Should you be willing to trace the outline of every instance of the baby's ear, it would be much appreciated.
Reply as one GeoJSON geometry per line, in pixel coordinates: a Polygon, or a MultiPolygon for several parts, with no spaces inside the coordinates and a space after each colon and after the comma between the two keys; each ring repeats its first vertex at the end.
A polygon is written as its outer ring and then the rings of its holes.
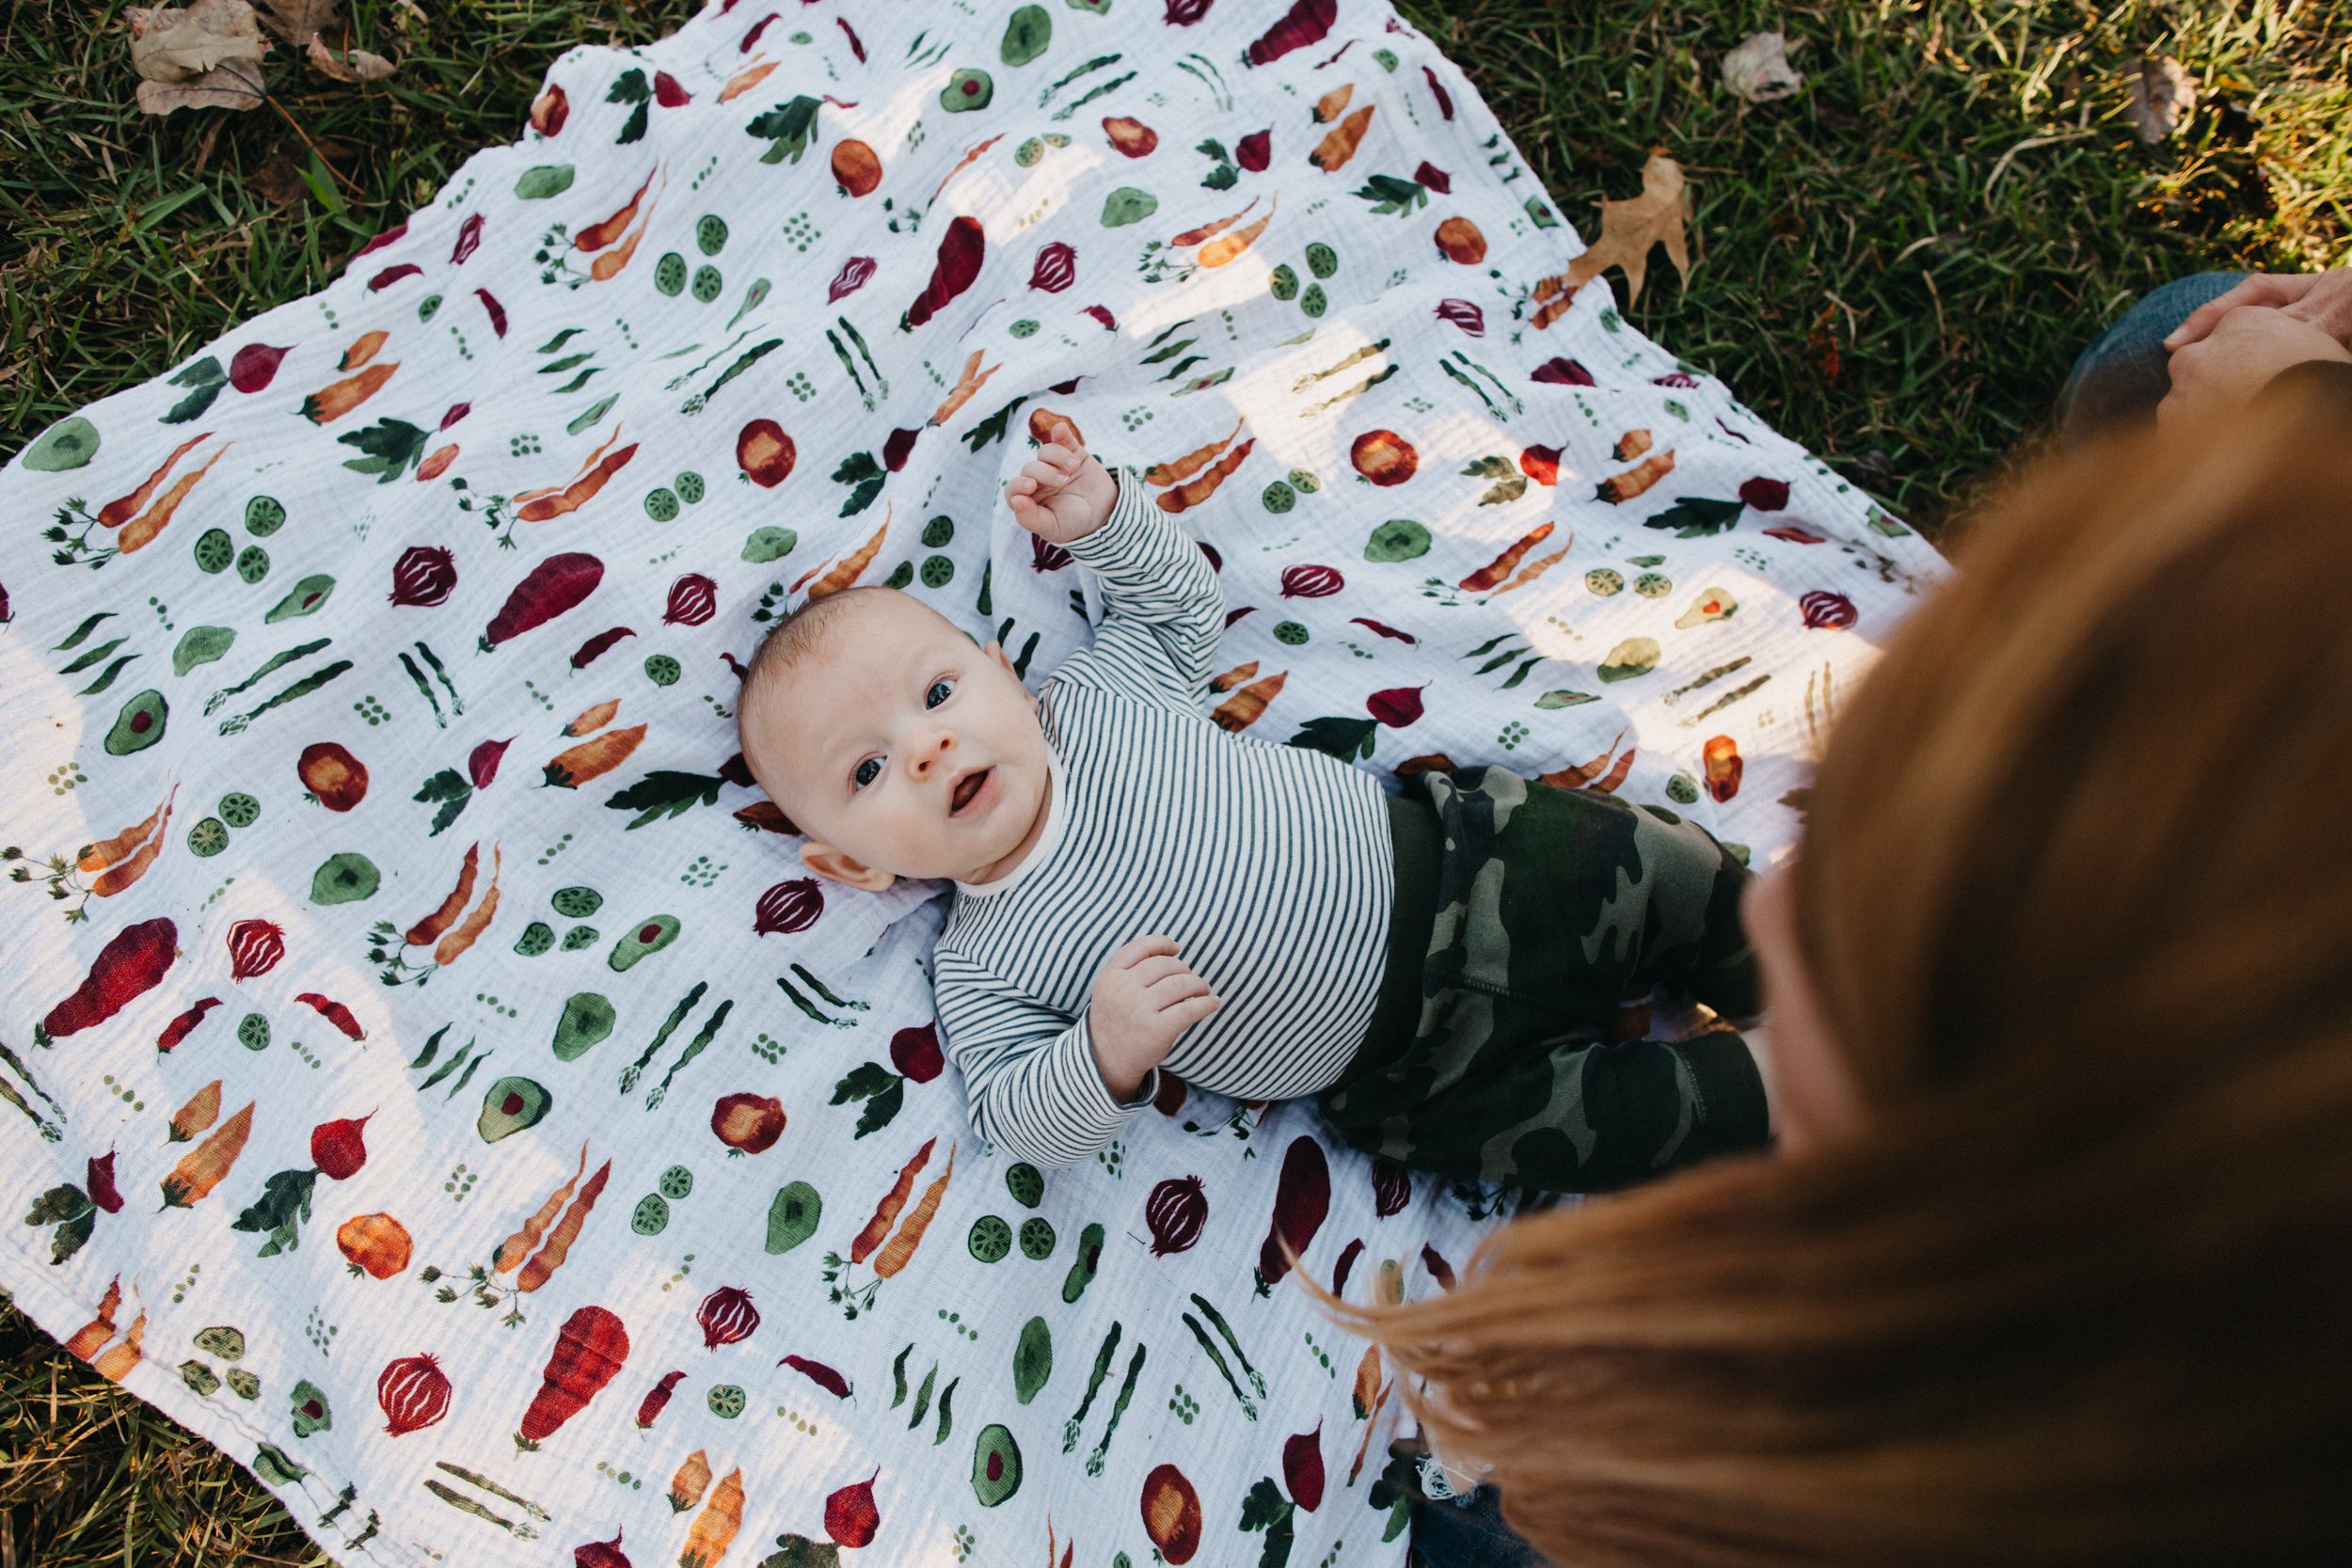
{"type": "Polygon", "coordinates": [[[1014,673],[1018,679],[1018,673],[999,641],[992,640],[983,648],[984,655],[1001,667],[1009,673],[1014,673]]]}
{"type": "Polygon", "coordinates": [[[888,890],[897,880],[895,874],[866,865],[843,852],[813,838],[803,843],[800,851],[805,864],[821,877],[867,891],[879,893],[888,890]]]}

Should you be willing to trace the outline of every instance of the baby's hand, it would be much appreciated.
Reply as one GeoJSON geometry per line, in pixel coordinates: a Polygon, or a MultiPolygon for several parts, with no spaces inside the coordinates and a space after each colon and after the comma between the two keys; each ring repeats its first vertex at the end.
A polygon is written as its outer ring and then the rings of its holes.
{"type": "Polygon", "coordinates": [[[1093,457],[1058,439],[1048,444],[1007,485],[1007,499],[1015,517],[1024,528],[1051,543],[1063,546],[1094,532],[1108,518],[1119,495],[1117,482],[1093,457]]]}
{"type": "Polygon", "coordinates": [[[1134,1095],[1146,1075],[1161,1063],[1184,1030],[1217,1010],[1222,1004],[1206,983],[1177,958],[1177,944],[1167,936],[1150,935],[1133,940],[1111,954],[1093,984],[1088,1017],[1098,1069],[1114,1099],[1123,1102],[1134,1095]]]}

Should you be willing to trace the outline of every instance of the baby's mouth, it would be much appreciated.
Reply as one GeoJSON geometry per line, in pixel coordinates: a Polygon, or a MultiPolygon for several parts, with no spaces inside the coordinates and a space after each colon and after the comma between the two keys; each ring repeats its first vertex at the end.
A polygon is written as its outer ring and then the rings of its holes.
{"type": "Polygon", "coordinates": [[[951,815],[960,814],[980,793],[993,768],[981,768],[965,775],[954,787],[951,797],[951,815]]]}

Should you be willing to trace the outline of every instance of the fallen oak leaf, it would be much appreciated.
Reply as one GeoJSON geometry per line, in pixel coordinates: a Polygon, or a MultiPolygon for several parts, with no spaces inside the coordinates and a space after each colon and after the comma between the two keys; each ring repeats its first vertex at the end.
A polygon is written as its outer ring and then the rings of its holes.
{"type": "Polygon", "coordinates": [[[1791,96],[1802,87],[1804,77],[1790,66],[1786,55],[1787,43],[1783,34],[1773,32],[1754,34],[1725,55],[1722,69],[1726,88],[1751,104],[1771,102],[1791,96]]]}
{"type": "Polygon", "coordinates": [[[260,61],[268,49],[247,0],[199,0],[192,8],[131,8],[127,12],[132,31],[131,57],[134,68],[142,80],[165,83],[196,82],[225,63],[260,61]]]}
{"type": "Polygon", "coordinates": [[[2143,56],[2134,76],[2128,117],[2139,140],[2152,145],[2169,137],[2196,108],[2199,82],[2173,58],[2162,55],[2143,56]]]}
{"type": "Polygon", "coordinates": [[[1538,330],[1566,311],[1577,291],[1611,265],[1622,267],[1629,283],[1628,305],[1637,303],[1645,282],[1648,253],[1654,245],[1662,245],[1678,276],[1688,276],[1687,228],[1689,199],[1684,174],[1679,165],[1661,149],[1653,149],[1644,165],[1642,194],[1627,200],[1601,199],[1601,234],[1588,248],[1573,260],[1565,273],[1540,281],[1534,293],[1540,306],[1533,320],[1538,330]]]}
{"type": "Polygon", "coordinates": [[[140,80],[135,92],[135,106],[145,115],[164,116],[177,109],[216,107],[239,110],[255,108],[267,100],[267,89],[259,70],[246,62],[234,62],[218,67],[195,79],[182,82],[140,80]]]}
{"type": "Polygon", "coordinates": [[[395,69],[394,63],[368,51],[358,49],[346,50],[341,59],[315,35],[309,40],[306,57],[311,66],[335,80],[348,84],[373,82],[390,75],[395,69]]]}
{"type": "Polygon", "coordinates": [[[307,46],[339,20],[336,0],[259,0],[258,9],[261,21],[286,42],[298,48],[307,46]]]}

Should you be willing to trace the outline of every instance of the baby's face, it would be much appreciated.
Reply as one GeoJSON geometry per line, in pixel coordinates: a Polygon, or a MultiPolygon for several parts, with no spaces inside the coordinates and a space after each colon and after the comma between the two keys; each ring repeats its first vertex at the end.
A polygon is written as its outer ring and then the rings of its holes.
{"type": "Polygon", "coordinates": [[[806,852],[811,865],[838,879],[874,886],[856,868],[903,877],[992,880],[995,866],[1027,839],[1046,802],[1047,750],[1031,697],[999,652],[993,657],[920,600],[896,592],[858,595],[801,661],[760,686],[745,717],[746,762],[777,804],[813,841],[806,852]],[[839,856],[853,863],[846,876],[839,856]]]}

